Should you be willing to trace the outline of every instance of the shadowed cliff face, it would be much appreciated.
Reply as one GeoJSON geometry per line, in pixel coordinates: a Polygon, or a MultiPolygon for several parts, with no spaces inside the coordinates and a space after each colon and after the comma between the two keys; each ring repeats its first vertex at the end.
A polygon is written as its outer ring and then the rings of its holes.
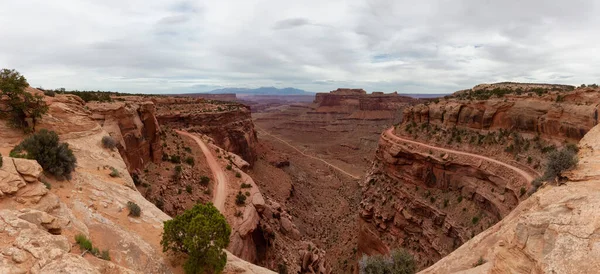
{"type": "Polygon", "coordinates": [[[600,254],[597,247],[599,243],[598,230],[599,232],[598,210],[600,206],[600,178],[598,173],[600,156],[600,127],[596,126],[589,131],[579,143],[579,163],[574,170],[563,173],[569,180],[560,186],[546,184],[530,197],[521,203],[507,216],[497,224],[478,235],[450,254],[422,272],[427,273],[487,273],[598,273],[600,254]]]}
{"type": "Polygon", "coordinates": [[[244,105],[236,104],[225,104],[209,111],[200,111],[200,106],[192,102],[177,102],[157,101],[156,103],[159,108],[157,116],[159,123],[164,126],[168,126],[172,128],[184,129],[190,132],[196,132],[208,135],[221,147],[233,153],[239,155],[251,165],[253,164],[256,159],[255,147],[257,142],[256,132],[250,114],[250,109],[244,105]]]}
{"type": "MultiPolygon", "coordinates": [[[[363,199],[361,203],[363,225],[361,237],[365,240],[377,242],[377,237],[383,241],[378,248],[370,247],[370,249],[383,250],[390,248],[402,247],[413,253],[421,266],[427,266],[438,260],[477,234],[502,219],[518,204],[520,196],[520,188],[529,185],[529,180],[513,170],[493,161],[462,154],[445,151],[397,140],[384,133],[381,138],[372,169],[363,183],[363,199]]],[[[373,250],[360,250],[368,254],[373,250]]]]}
{"type": "Polygon", "coordinates": [[[92,119],[100,123],[105,130],[117,141],[117,148],[125,161],[130,172],[141,171],[145,166],[151,162],[159,162],[162,155],[162,150],[160,136],[160,127],[155,116],[155,104],[149,102],[131,103],[124,103],[120,102],[110,103],[88,103],[87,106],[92,113],[92,119]]]}

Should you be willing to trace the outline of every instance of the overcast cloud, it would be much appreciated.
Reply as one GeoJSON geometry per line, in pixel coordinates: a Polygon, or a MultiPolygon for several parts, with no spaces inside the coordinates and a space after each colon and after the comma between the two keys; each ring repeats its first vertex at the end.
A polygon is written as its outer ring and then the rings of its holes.
{"type": "Polygon", "coordinates": [[[600,83],[600,3],[593,0],[519,0],[451,0],[429,1],[379,0],[350,1],[324,0],[285,1],[277,0],[211,1],[105,0],[0,0],[0,66],[14,68],[26,76],[32,86],[48,88],[86,89],[149,93],[201,92],[224,87],[258,87],[262,86],[293,87],[316,92],[324,92],[340,87],[354,87],[374,91],[398,91],[404,93],[437,93],[454,91],[486,82],[511,81],[581,84],[600,83]]]}

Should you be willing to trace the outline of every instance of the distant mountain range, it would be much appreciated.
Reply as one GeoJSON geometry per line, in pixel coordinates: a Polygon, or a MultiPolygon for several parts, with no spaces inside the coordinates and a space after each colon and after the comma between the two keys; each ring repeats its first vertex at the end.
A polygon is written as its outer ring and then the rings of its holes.
{"type": "Polygon", "coordinates": [[[238,95],[310,95],[314,97],[315,93],[305,91],[300,89],[292,88],[283,88],[281,89],[273,87],[262,87],[253,89],[243,88],[225,88],[213,90],[207,93],[213,94],[234,93],[238,95]]]}

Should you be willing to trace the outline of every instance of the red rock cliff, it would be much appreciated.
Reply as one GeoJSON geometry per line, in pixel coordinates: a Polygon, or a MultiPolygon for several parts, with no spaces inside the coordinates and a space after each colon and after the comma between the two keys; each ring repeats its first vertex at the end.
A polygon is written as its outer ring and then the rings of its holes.
{"type": "Polygon", "coordinates": [[[139,103],[127,102],[101,103],[91,102],[86,105],[92,111],[92,118],[95,120],[118,142],[117,147],[127,165],[129,171],[133,172],[137,170],[142,170],[149,162],[159,162],[162,155],[162,149],[160,139],[160,127],[155,116],[155,106],[153,102],[148,101],[139,103]]]}
{"type": "Polygon", "coordinates": [[[420,266],[430,265],[455,249],[472,237],[502,219],[519,203],[521,187],[527,187],[531,179],[498,162],[481,157],[452,152],[399,139],[390,131],[386,131],[381,137],[373,167],[363,183],[363,199],[361,203],[362,231],[360,241],[378,242],[380,238],[385,244],[380,243],[377,248],[372,246],[359,250],[368,254],[381,252],[391,248],[403,247],[413,254],[420,266]]]}
{"type": "Polygon", "coordinates": [[[208,135],[221,147],[240,156],[251,165],[252,165],[257,158],[255,148],[257,141],[256,132],[253,124],[249,107],[239,104],[234,103],[208,102],[201,99],[197,99],[183,98],[175,100],[171,98],[159,98],[154,100],[159,108],[157,116],[159,123],[164,126],[169,126],[173,128],[184,129],[190,132],[196,132],[208,135]]]}
{"type": "Polygon", "coordinates": [[[516,130],[522,132],[540,134],[544,137],[562,139],[579,140],[593,127],[598,123],[598,102],[600,98],[600,90],[587,88],[568,92],[561,92],[555,91],[539,96],[530,92],[525,92],[519,95],[515,94],[506,95],[501,98],[491,98],[487,100],[468,100],[452,98],[429,104],[422,104],[404,109],[404,122],[413,121],[418,123],[427,122],[448,127],[458,126],[481,130],[491,130],[500,128],[516,130]]]}
{"type": "Polygon", "coordinates": [[[380,93],[367,94],[363,89],[339,89],[328,93],[317,93],[314,100],[316,113],[327,113],[348,114],[347,119],[356,119],[379,120],[394,119],[398,114],[395,112],[418,100],[408,97],[400,96],[395,93],[386,94],[380,93]]]}

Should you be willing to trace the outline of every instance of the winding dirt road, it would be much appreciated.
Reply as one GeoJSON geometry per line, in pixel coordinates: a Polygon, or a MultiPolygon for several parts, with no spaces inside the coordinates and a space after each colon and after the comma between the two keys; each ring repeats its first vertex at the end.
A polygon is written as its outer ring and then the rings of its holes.
{"type": "Polygon", "coordinates": [[[415,141],[407,139],[402,138],[394,134],[393,127],[383,133],[388,137],[399,141],[413,144],[429,148],[447,152],[452,153],[474,157],[482,159],[496,163],[502,165],[511,169],[515,171],[525,178],[530,183],[534,178],[533,176],[525,171],[520,169],[516,167],[494,159],[488,157],[466,152],[459,151],[451,149],[443,148],[429,145],[415,141]]]}
{"type": "Polygon", "coordinates": [[[185,131],[175,130],[179,134],[187,136],[193,139],[199,145],[201,149],[204,154],[210,168],[213,174],[213,178],[215,179],[216,183],[214,190],[213,203],[220,212],[224,214],[225,201],[228,194],[227,179],[225,173],[218,163],[216,159],[212,153],[203,141],[198,137],[185,131]]]}
{"type": "Polygon", "coordinates": [[[360,179],[360,176],[356,176],[351,174],[340,168],[318,157],[313,156],[305,153],[291,144],[284,140],[276,136],[271,134],[265,130],[255,125],[255,127],[265,134],[270,136],[283,143],[295,150],[302,155],[309,158],[320,161],[334,169],[335,169],[344,174],[354,179],[360,179]]]}

